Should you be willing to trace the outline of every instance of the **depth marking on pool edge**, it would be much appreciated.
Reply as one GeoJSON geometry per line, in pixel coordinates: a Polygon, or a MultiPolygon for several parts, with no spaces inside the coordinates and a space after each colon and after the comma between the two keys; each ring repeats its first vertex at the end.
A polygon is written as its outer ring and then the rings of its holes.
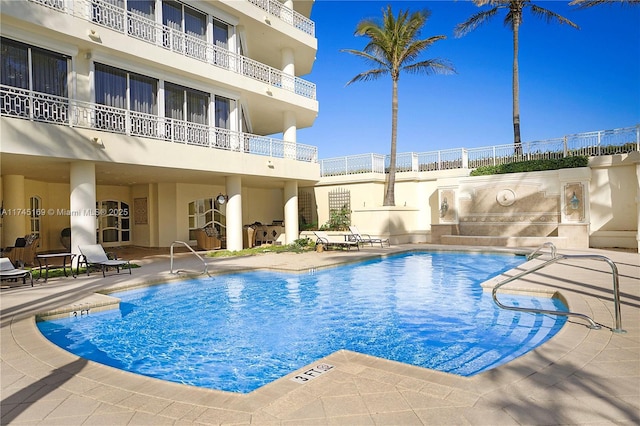
{"type": "Polygon", "coordinates": [[[333,365],[325,364],[318,364],[318,365],[299,374],[291,378],[290,380],[301,384],[313,379],[329,371],[335,367],[333,365]]]}

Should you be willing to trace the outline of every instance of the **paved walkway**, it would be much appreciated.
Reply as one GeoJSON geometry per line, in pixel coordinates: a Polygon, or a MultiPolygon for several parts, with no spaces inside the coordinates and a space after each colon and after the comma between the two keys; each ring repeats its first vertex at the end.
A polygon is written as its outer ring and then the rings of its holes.
{"type": "MultiPolygon", "coordinates": [[[[640,254],[615,251],[560,251],[564,254],[603,254],[615,261],[620,273],[623,327],[628,333],[614,333],[612,282],[609,264],[595,260],[576,260],[559,262],[508,286],[531,290],[558,290],[573,311],[588,314],[604,327],[592,331],[582,319],[572,319],[553,339],[530,353],[494,370],[466,378],[344,351],[340,351],[246,395],[196,388],[131,374],[76,357],[45,340],[35,327],[35,313],[76,310],[100,302],[94,292],[170,279],[168,255],[141,249],[119,254],[143,266],[129,274],[112,275],[104,279],[99,275],[50,279],[48,283],[36,282],[34,287],[17,287],[1,290],[1,424],[34,425],[187,425],[191,424],[260,425],[335,425],[548,424],[640,424],[640,254]],[[336,368],[302,385],[288,379],[323,362],[336,368]]],[[[270,254],[240,258],[207,258],[210,271],[221,272],[266,267],[284,270],[305,271],[401,250],[429,247],[409,245],[387,249],[366,248],[360,251],[293,254],[270,254]]],[[[203,269],[193,255],[179,254],[174,267],[189,270],[203,269]]],[[[537,258],[517,269],[528,269],[543,261],[537,258]]]]}

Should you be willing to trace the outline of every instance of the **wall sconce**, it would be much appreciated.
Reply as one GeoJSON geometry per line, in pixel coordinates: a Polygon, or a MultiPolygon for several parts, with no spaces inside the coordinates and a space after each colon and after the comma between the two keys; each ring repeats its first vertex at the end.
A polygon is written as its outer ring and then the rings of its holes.
{"type": "Polygon", "coordinates": [[[268,160],[267,163],[267,167],[272,169],[274,168],[274,164],[273,164],[272,160],[268,160]]]}
{"type": "Polygon", "coordinates": [[[95,41],[100,41],[101,38],[99,33],[95,30],[94,29],[90,29],[88,33],[89,38],[90,38],[95,41]]]}
{"type": "Polygon", "coordinates": [[[98,137],[93,137],[89,139],[92,141],[91,142],[96,145],[102,148],[105,148],[103,141],[98,137]]]}
{"type": "Polygon", "coordinates": [[[442,202],[439,210],[440,214],[440,217],[443,218],[446,214],[448,210],[449,207],[448,206],[447,198],[445,197],[442,202]]]}
{"type": "Polygon", "coordinates": [[[271,25],[271,22],[269,17],[265,15],[263,18],[264,22],[269,25],[271,25]]]}
{"type": "Polygon", "coordinates": [[[569,202],[571,209],[576,210],[578,209],[580,204],[580,200],[577,197],[575,191],[574,191],[572,196],[569,202]]]}
{"type": "Polygon", "coordinates": [[[270,96],[274,95],[273,94],[273,93],[269,87],[266,87],[265,89],[265,93],[270,96]]]}
{"type": "Polygon", "coordinates": [[[218,202],[219,205],[224,205],[228,200],[228,196],[221,193],[214,199],[218,202]]]}

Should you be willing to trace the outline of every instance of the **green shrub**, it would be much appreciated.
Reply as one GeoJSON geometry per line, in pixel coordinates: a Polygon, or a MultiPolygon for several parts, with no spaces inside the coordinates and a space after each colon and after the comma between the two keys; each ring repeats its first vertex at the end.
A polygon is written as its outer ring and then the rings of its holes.
{"type": "Polygon", "coordinates": [[[510,163],[494,166],[482,166],[472,171],[470,175],[474,176],[501,174],[527,172],[551,170],[556,170],[566,168],[586,167],[588,164],[588,156],[574,156],[557,159],[541,159],[510,163]]]}

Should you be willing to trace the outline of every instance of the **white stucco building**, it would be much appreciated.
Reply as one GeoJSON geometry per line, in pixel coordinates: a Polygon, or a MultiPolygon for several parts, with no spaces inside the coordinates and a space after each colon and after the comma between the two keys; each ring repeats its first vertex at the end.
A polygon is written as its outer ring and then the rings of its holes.
{"type": "Polygon", "coordinates": [[[314,24],[309,18],[313,1],[241,0],[179,1],[169,0],[1,0],[1,136],[2,246],[10,246],[17,237],[35,233],[39,235],[39,252],[64,249],[59,236],[64,228],[71,228],[72,251],[80,244],[102,243],[105,247],[128,245],[166,247],[176,240],[195,243],[194,231],[207,225],[215,226],[230,250],[242,250],[245,225],[255,223],[284,223],[282,234],[287,243],[298,237],[298,187],[312,185],[320,178],[316,147],[297,143],[296,129],[312,126],[318,112],[315,84],[299,77],[311,72],[317,49],[314,24]]]}

